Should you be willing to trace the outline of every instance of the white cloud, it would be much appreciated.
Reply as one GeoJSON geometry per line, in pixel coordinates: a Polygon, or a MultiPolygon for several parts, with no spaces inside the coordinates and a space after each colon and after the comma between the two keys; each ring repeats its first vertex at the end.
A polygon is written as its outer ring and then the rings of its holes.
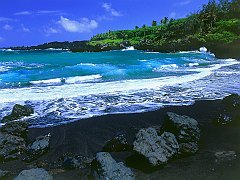
{"type": "Polygon", "coordinates": [[[176,12],[172,12],[169,14],[169,18],[176,18],[177,15],[176,12]]]}
{"type": "Polygon", "coordinates": [[[54,10],[39,10],[37,11],[31,11],[33,12],[29,11],[26,11],[16,12],[14,15],[20,16],[21,14],[22,16],[25,15],[25,16],[28,15],[40,15],[55,14],[59,14],[57,15],[61,14],[65,14],[60,11],[54,10]]]}
{"type": "Polygon", "coordinates": [[[0,42],[3,42],[5,39],[2,37],[0,37],[0,42]]]}
{"type": "Polygon", "coordinates": [[[105,10],[113,16],[117,16],[115,17],[119,16],[122,16],[122,14],[114,9],[113,9],[111,4],[107,3],[103,3],[102,6],[105,10]]]}
{"type": "Polygon", "coordinates": [[[18,16],[23,15],[31,15],[33,13],[29,11],[20,11],[22,12],[18,12],[13,15],[16,15],[18,16]]]}
{"type": "Polygon", "coordinates": [[[13,29],[13,27],[7,24],[2,27],[2,28],[7,31],[9,31],[13,29]]]}
{"type": "Polygon", "coordinates": [[[53,10],[40,10],[35,13],[38,15],[44,15],[51,14],[58,15],[62,15],[67,14],[62,12],[63,11],[53,10]]]}
{"type": "Polygon", "coordinates": [[[55,34],[59,33],[59,30],[56,29],[51,27],[47,27],[49,28],[45,28],[44,31],[47,36],[52,35],[50,34],[55,34]]]}
{"type": "Polygon", "coordinates": [[[79,21],[71,20],[62,16],[61,16],[60,20],[57,22],[68,32],[79,32],[77,33],[90,32],[92,30],[97,28],[98,27],[98,23],[94,20],[90,20],[87,18],[82,18],[81,21],[79,21]]]}
{"type": "Polygon", "coordinates": [[[184,0],[186,1],[182,1],[175,4],[176,5],[184,6],[189,4],[193,1],[191,0],[184,0]]]}
{"type": "Polygon", "coordinates": [[[13,19],[4,17],[0,17],[0,22],[9,21],[13,21],[13,19]]]}
{"type": "Polygon", "coordinates": [[[25,27],[22,23],[21,25],[23,33],[24,32],[30,32],[30,29],[25,27]]]}

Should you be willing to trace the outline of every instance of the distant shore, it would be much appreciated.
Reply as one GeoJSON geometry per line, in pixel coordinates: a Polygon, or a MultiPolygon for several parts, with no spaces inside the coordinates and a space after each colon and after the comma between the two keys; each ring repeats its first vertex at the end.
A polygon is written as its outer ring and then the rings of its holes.
{"type": "MultiPolygon", "coordinates": [[[[235,41],[231,43],[211,42],[202,43],[196,42],[189,43],[176,46],[173,46],[169,44],[169,46],[164,46],[142,45],[138,45],[134,46],[135,50],[151,51],[165,53],[176,53],[180,51],[192,51],[197,50],[201,47],[206,47],[210,52],[214,53],[216,57],[222,59],[227,58],[231,58],[240,59],[240,41],[238,40],[235,41]]],[[[98,45],[94,46],[89,44],[90,41],[75,41],[73,42],[54,42],[46,43],[41,45],[25,47],[24,46],[18,47],[12,47],[6,48],[4,49],[19,50],[44,50],[59,49],[68,50],[72,52],[100,52],[114,50],[121,50],[126,48],[132,45],[127,42],[123,42],[119,44],[114,46],[110,45],[98,45]]]]}

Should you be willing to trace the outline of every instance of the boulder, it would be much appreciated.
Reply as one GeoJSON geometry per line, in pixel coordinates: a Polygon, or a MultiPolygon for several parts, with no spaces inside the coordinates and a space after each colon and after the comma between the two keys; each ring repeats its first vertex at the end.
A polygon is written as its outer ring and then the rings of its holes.
{"type": "Polygon", "coordinates": [[[153,128],[150,128],[146,129],[142,129],[137,133],[136,138],[133,144],[134,146],[133,150],[134,150],[138,153],[144,156],[152,166],[158,166],[166,163],[177,154],[179,149],[179,145],[175,137],[172,133],[166,132],[165,132],[160,136],[158,136],[157,131],[153,128]]]}
{"type": "Polygon", "coordinates": [[[167,118],[164,122],[161,129],[162,132],[166,131],[169,132],[173,133],[176,137],[179,143],[198,142],[200,139],[200,130],[198,127],[198,122],[194,119],[187,116],[181,116],[177,114],[170,112],[167,113],[167,118]]]}
{"type": "Polygon", "coordinates": [[[76,169],[85,169],[89,167],[90,167],[92,161],[93,160],[84,156],[79,155],[75,156],[70,154],[66,154],[61,157],[61,159],[63,168],[67,170],[76,169]]]}
{"type": "Polygon", "coordinates": [[[23,160],[27,162],[31,162],[31,161],[35,160],[49,151],[50,145],[50,139],[51,135],[50,134],[46,134],[48,135],[37,137],[36,139],[33,143],[27,146],[27,155],[29,155],[25,158],[23,160]]]}
{"type": "Polygon", "coordinates": [[[28,123],[24,121],[17,121],[15,122],[9,122],[2,126],[1,131],[2,132],[13,135],[25,138],[27,134],[28,127],[28,123]]]}
{"type": "Polygon", "coordinates": [[[21,106],[23,105],[16,104],[13,108],[12,113],[10,115],[3,117],[2,122],[7,122],[19,119],[26,116],[29,116],[34,113],[34,111],[32,107],[27,105],[21,106]]]}
{"type": "Polygon", "coordinates": [[[125,166],[124,163],[120,162],[118,163],[113,159],[109,153],[105,152],[101,152],[97,153],[96,157],[92,164],[93,169],[95,173],[95,175],[94,173],[96,179],[102,179],[121,180],[123,179],[130,180],[135,178],[135,176],[131,169],[125,166]]]}
{"type": "Polygon", "coordinates": [[[41,168],[37,168],[35,169],[24,170],[15,178],[13,179],[15,180],[53,180],[53,177],[45,170],[41,168]]]}
{"type": "Polygon", "coordinates": [[[198,151],[199,147],[198,148],[198,143],[200,139],[200,130],[198,126],[198,122],[194,119],[187,116],[182,116],[171,112],[167,112],[167,117],[163,123],[161,130],[163,132],[165,131],[173,133],[176,137],[180,147],[179,154],[182,155],[189,155],[194,154],[198,151]]]}
{"type": "Polygon", "coordinates": [[[0,132],[0,161],[6,161],[14,159],[17,159],[20,154],[26,149],[25,142],[25,140],[23,138],[8,134],[5,134],[0,132]]]}
{"type": "Polygon", "coordinates": [[[8,171],[4,171],[0,169],[0,179],[6,178],[6,177],[10,175],[10,172],[8,171]]]}
{"type": "Polygon", "coordinates": [[[189,155],[194,154],[199,150],[198,145],[199,144],[192,142],[188,142],[190,143],[183,143],[179,144],[180,149],[179,150],[179,154],[182,155],[189,155]]]}
{"type": "Polygon", "coordinates": [[[106,143],[103,148],[103,151],[106,152],[115,152],[128,151],[132,149],[132,146],[128,141],[125,134],[120,134],[122,135],[117,136],[110,140],[106,142],[106,143]]]}

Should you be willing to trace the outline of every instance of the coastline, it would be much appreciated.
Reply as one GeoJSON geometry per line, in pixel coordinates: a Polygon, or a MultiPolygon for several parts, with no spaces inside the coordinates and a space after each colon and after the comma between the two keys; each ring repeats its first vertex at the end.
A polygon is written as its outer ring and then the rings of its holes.
{"type": "Polygon", "coordinates": [[[223,100],[208,100],[204,101],[196,101],[193,105],[187,106],[178,106],[166,107],[152,112],[148,112],[133,114],[123,114],[107,115],[85,119],[64,125],[54,127],[42,128],[29,128],[28,141],[31,142],[38,136],[51,133],[50,150],[49,152],[32,163],[25,163],[20,160],[11,161],[6,163],[0,164],[0,169],[11,171],[13,174],[17,174],[22,170],[39,164],[52,173],[54,178],[59,179],[76,179],[81,174],[83,179],[88,177],[88,173],[83,172],[80,170],[62,171],[57,168],[53,168],[52,164],[56,163],[61,155],[65,153],[69,153],[78,154],[93,158],[97,152],[101,151],[106,141],[122,133],[126,133],[129,141],[133,142],[135,135],[139,129],[150,127],[160,127],[166,115],[166,112],[173,112],[182,115],[186,115],[196,119],[202,132],[202,138],[199,152],[195,155],[185,158],[176,160],[170,163],[160,170],[152,172],[141,172],[142,169],[135,164],[127,163],[131,157],[131,153],[127,152],[123,153],[111,153],[114,158],[118,161],[123,161],[131,166],[139,179],[156,179],[160,177],[164,179],[188,179],[200,179],[204,178],[211,179],[224,179],[229,178],[233,180],[240,176],[240,159],[238,158],[233,162],[229,162],[221,164],[216,163],[214,157],[214,152],[224,150],[234,150],[238,155],[240,152],[240,126],[226,126],[220,127],[212,125],[212,120],[220,114],[223,110],[223,100]]]}

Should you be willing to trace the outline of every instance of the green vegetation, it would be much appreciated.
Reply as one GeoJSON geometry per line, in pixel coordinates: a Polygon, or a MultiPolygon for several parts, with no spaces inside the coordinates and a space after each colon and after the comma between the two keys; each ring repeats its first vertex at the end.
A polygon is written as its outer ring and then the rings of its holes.
{"type": "Polygon", "coordinates": [[[125,48],[127,46],[133,46],[137,49],[142,50],[165,52],[170,52],[195,50],[202,46],[205,46],[217,56],[223,58],[240,58],[240,0],[219,0],[218,3],[214,0],[210,0],[208,4],[204,5],[200,11],[190,14],[186,18],[176,19],[169,19],[168,17],[164,17],[158,21],[154,20],[151,22],[151,26],[144,25],[140,26],[136,26],[133,30],[110,31],[106,33],[95,35],[97,36],[92,37],[90,41],[60,42],[51,42],[36,46],[26,47],[11,47],[12,49],[21,50],[56,48],[69,49],[73,52],[84,52],[88,51],[93,52],[112,50],[117,50],[125,48]]]}
{"type": "Polygon", "coordinates": [[[139,49],[145,49],[163,51],[173,51],[193,49],[202,45],[212,45],[218,43],[222,43],[226,44],[233,43],[240,40],[240,0],[220,0],[218,3],[214,0],[210,0],[208,4],[204,5],[200,11],[191,14],[185,18],[179,19],[170,19],[165,17],[159,21],[153,20],[151,26],[143,25],[141,29],[137,26],[132,30],[110,31],[106,33],[96,35],[89,40],[89,45],[94,46],[101,46],[104,50],[104,47],[120,47],[124,44],[134,46],[139,49]]]}

